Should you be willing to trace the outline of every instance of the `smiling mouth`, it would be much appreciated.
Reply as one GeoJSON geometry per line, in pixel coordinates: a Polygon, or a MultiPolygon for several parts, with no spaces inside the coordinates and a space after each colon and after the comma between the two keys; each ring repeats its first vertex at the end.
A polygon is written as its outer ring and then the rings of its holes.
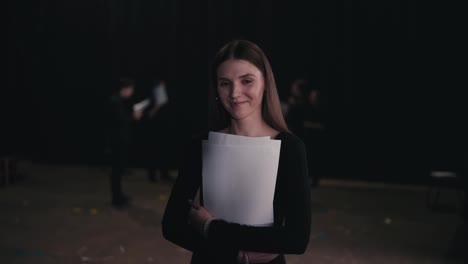
{"type": "Polygon", "coordinates": [[[230,104],[234,107],[236,107],[242,104],[247,102],[248,101],[245,101],[241,102],[231,102],[230,104]]]}

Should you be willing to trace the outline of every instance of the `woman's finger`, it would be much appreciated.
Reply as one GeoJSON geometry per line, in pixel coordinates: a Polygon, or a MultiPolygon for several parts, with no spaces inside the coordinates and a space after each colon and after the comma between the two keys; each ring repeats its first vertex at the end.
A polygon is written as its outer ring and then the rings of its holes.
{"type": "Polygon", "coordinates": [[[189,199],[188,202],[193,208],[198,209],[200,208],[200,205],[196,203],[191,199],[189,199]]]}

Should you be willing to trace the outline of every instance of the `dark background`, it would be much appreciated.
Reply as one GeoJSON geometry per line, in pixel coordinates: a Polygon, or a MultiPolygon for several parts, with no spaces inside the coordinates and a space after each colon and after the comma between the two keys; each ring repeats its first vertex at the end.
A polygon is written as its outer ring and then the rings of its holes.
{"type": "Polygon", "coordinates": [[[171,119],[175,128],[168,141],[174,141],[174,153],[179,147],[180,138],[184,139],[206,127],[209,64],[215,53],[223,43],[235,38],[246,38],[258,44],[270,59],[282,99],[286,98],[290,83],[297,77],[306,77],[323,92],[328,112],[328,128],[330,160],[329,177],[405,182],[425,182],[429,168],[436,166],[456,167],[466,144],[462,98],[458,93],[467,88],[455,78],[463,71],[455,65],[462,61],[456,49],[466,32],[458,29],[462,20],[457,7],[407,1],[360,1],[342,0],[293,2],[260,0],[202,1],[159,0],[135,1],[109,0],[91,1],[8,1],[6,48],[7,82],[3,84],[0,154],[10,154],[45,162],[92,164],[105,163],[105,108],[116,78],[124,75],[133,77],[137,82],[137,97],[147,96],[153,79],[166,78],[171,104],[171,119]]]}

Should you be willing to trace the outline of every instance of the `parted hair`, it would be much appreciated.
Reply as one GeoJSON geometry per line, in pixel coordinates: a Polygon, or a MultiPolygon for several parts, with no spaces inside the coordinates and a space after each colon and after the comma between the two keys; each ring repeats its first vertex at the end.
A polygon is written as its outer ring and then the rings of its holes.
{"type": "Polygon", "coordinates": [[[264,93],[262,103],[262,117],[267,124],[273,128],[281,132],[289,131],[281,110],[281,106],[273,73],[269,62],[263,51],[255,44],[247,40],[233,40],[222,47],[216,54],[212,63],[211,72],[211,82],[209,94],[210,113],[209,122],[210,129],[215,130],[219,130],[225,128],[229,125],[231,119],[229,114],[218,100],[217,85],[217,71],[219,66],[224,62],[230,59],[235,59],[247,61],[258,68],[264,76],[264,93]]]}

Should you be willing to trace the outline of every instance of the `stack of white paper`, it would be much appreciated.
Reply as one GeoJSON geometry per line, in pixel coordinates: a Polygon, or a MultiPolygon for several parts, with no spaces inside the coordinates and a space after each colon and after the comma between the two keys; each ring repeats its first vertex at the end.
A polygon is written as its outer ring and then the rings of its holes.
{"type": "Polygon", "coordinates": [[[133,105],[133,110],[136,111],[141,111],[145,109],[150,103],[150,100],[149,99],[145,99],[140,102],[133,105]]]}
{"type": "Polygon", "coordinates": [[[235,223],[258,226],[272,225],[273,221],[273,201],[277,175],[281,140],[272,140],[268,137],[246,137],[214,132],[210,132],[208,140],[203,140],[203,164],[202,177],[204,206],[216,217],[235,223]]]}

